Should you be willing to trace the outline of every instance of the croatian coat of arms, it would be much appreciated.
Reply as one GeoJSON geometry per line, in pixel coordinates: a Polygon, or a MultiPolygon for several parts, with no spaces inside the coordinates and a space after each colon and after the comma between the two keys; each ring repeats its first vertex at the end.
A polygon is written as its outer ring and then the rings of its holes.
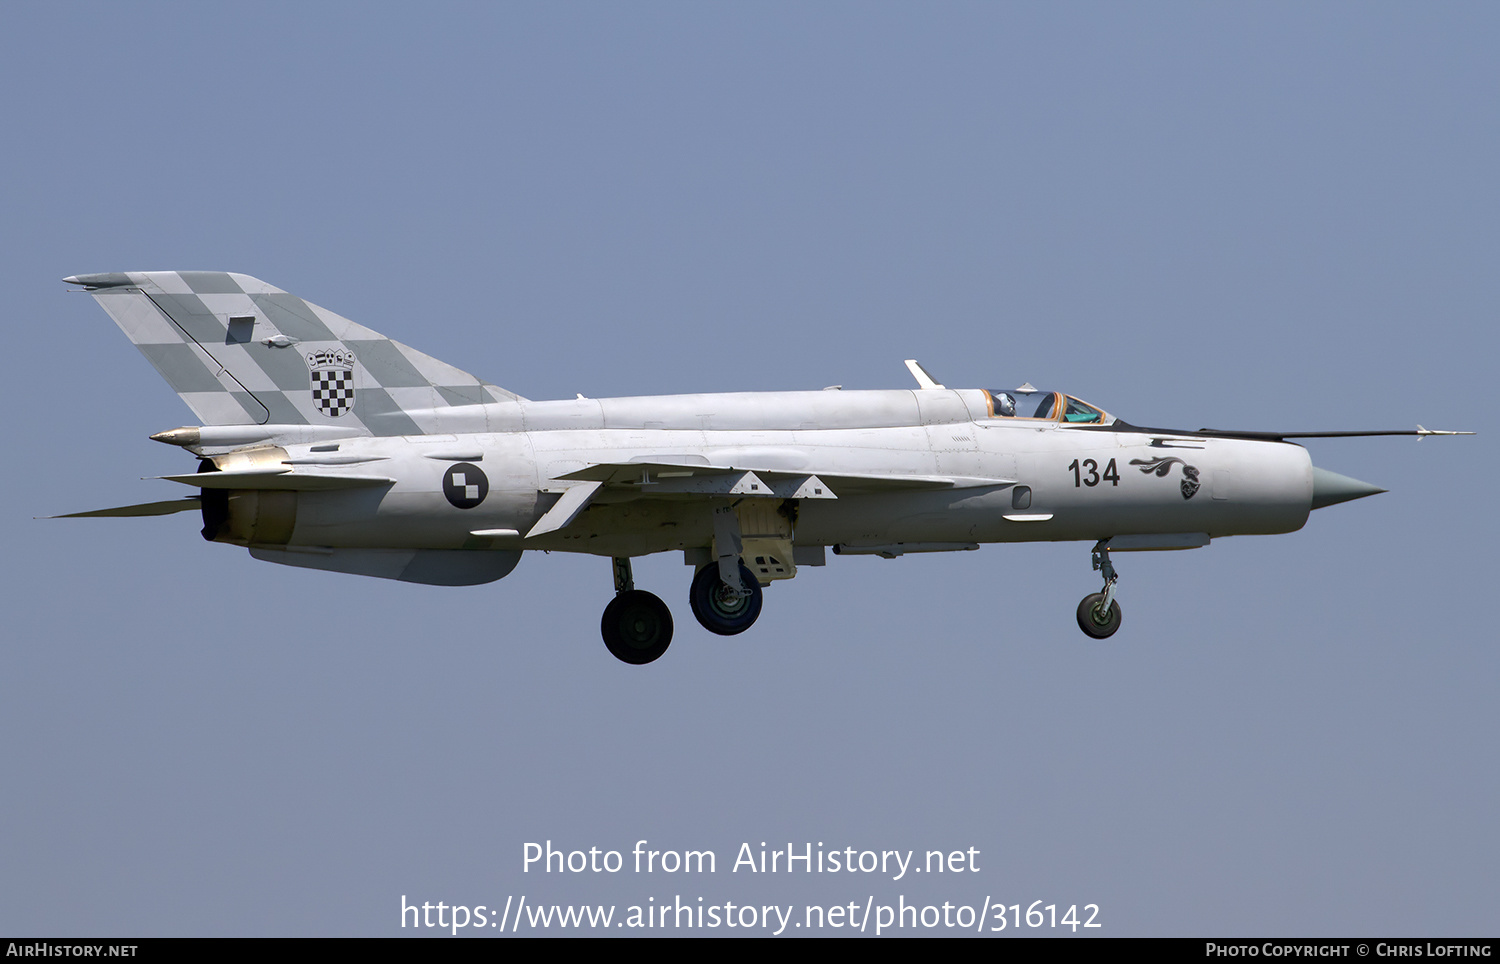
{"type": "Polygon", "coordinates": [[[354,373],[355,357],[352,352],[344,349],[309,352],[306,357],[310,372],[313,403],[322,414],[331,417],[339,417],[351,410],[355,400],[354,373]]]}

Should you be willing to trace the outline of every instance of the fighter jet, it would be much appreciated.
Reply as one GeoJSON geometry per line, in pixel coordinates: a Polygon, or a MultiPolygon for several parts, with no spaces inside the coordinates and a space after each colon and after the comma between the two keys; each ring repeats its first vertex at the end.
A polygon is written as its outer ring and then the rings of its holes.
{"type": "Polygon", "coordinates": [[[1295,439],[1340,436],[1473,434],[1431,431],[1283,432],[1160,429],[1133,425],[1069,394],[1034,388],[952,390],[909,359],[915,390],[766,392],[532,401],[249,276],[222,272],[168,271],[76,275],[63,280],[89,291],[203,423],[151,435],[198,457],[197,471],[161,477],[197,491],[186,498],[72,514],[68,517],[145,516],[198,510],[204,539],[246,547],[253,558],[285,565],[446,586],[478,585],[504,578],[530,549],[586,553],[613,559],[614,594],[600,627],[608,651],[627,664],[648,664],[666,652],[674,633],[670,610],[657,595],[634,587],[631,558],[676,550],[695,571],[688,596],[694,617],[710,632],[729,636],[749,630],[761,612],[764,587],[840,555],[882,555],[973,550],[986,543],[1088,540],[1104,585],[1079,602],[1076,622],[1090,638],[1109,638],[1121,625],[1113,552],[1193,549],[1230,535],[1286,533],[1302,528],[1312,510],[1383,492],[1379,487],[1318,468],[1295,439]]]}

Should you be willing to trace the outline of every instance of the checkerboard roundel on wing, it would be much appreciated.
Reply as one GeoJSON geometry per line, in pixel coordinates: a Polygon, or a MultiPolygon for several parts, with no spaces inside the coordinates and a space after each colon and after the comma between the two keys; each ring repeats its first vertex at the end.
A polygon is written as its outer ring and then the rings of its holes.
{"type": "Polygon", "coordinates": [[[346,349],[312,351],[305,356],[309,367],[313,402],[320,413],[329,417],[340,417],[351,410],[355,401],[354,374],[355,355],[346,349]]]}
{"type": "Polygon", "coordinates": [[[460,509],[468,509],[476,507],[483,502],[488,492],[489,484],[486,476],[480,468],[470,463],[462,462],[450,465],[445,471],[443,478],[443,490],[448,502],[460,509]]]}

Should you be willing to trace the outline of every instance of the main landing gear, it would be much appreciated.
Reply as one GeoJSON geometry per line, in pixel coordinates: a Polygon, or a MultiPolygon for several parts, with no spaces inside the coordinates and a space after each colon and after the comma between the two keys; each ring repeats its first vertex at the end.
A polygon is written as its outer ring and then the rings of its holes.
{"type": "Polygon", "coordinates": [[[743,632],[752,626],[760,614],[763,600],[762,590],[755,576],[744,564],[737,562],[740,587],[729,585],[721,575],[721,566],[714,562],[699,569],[693,581],[690,592],[690,602],[693,613],[703,627],[718,635],[733,635],[743,632]]]}
{"type": "Polygon", "coordinates": [[[1103,591],[1085,596],[1077,608],[1077,621],[1084,633],[1095,639],[1108,638],[1118,630],[1122,619],[1119,603],[1114,600],[1115,586],[1118,576],[1111,563],[1108,549],[1103,540],[1094,547],[1092,555],[1093,569],[1101,572],[1105,581],[1103,591]]]}
{"type": "Polygon", "coordinates": [[[734,635],[749,629],[759,616],[762,605],[762,591],[756,576],[741,561],[743,542],[738,518],[733,505],[722,505],[714,507],[713,516],[715,561],[703,566],[697,571],[690,590],[690,605],[695,616],[703,627],[718,635],[734,635]]]}
{"type": "MultiPolygon", "coordinates": [[[[601,622],[601,634],[610,653],[622,661],[634,665],[650,663],[662,656],[670,645],[674,629],[672,617],[666,604],[654,594],[634,588],[631,564],[628,558],[613,558],[616,595],[605,609],[601,622]]],[[[735,635],[751,628],[761,612],[763,598],[761,586],[750,569],[733,556],[732,582],[723,578],[724,565],[713,562],[699,570],[692,583],[690,601],[695,616],[706,629],[719,635],[735,635]]]]}
{"type": "Polygon", "coordinates": [[[606,608],[601,621],[601,632],[606,646],[612,655],[626,663],[640,665],[652,662],[665,653],[673,636],[673,622],[669,609],[661,599],[650,592],[634,589],[630,559],[613,558],[616,595],[606,608]]]}

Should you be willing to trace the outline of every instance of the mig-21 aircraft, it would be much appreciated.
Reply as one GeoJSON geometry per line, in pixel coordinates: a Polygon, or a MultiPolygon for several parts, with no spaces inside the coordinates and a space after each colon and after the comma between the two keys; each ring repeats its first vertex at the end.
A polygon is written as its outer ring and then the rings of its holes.
{"type": "Polygon", "coordinates": [[[70,517],[141,516],[200,511],[204,539],[247,547],[253,558],[286,565],[447,586],[484,584],[508,575],[528,549],[587,553],[613,559],[614,591],[600,627],[608,651],[626,663],[645,664],[663,655],[673,636],[673,618],[660,597],[633,586],[632,557],[678,550],[695,570],[688,599],[696,619],[713,634],[732,635],[750,629],[762,609],[763,587],[836,556],[974,550],[984,543],[1087,540],[1104,585],[1078,604],[1077,623],[1091,638],[1109,638],[1122,622],[1112,552],[1191,549],[1229,535],[1286,533],[1302,528],[1311,510],[1385,491],[1317,467],[1295,439],[1332,436],[1472,434],[1434,431],[1274,432],[1163,429],[1135,426],[1068,394],[1035,388],[951,390],[910,360],[915,390],[764,392],[538,401],[523,398],[247,275],[185,271],[84,274],[63,279],[89,291],[203,423],[150,436],[198,456],[197,471],[162,477],[198,490],[187,498],[79,513],[70,517]]]}

